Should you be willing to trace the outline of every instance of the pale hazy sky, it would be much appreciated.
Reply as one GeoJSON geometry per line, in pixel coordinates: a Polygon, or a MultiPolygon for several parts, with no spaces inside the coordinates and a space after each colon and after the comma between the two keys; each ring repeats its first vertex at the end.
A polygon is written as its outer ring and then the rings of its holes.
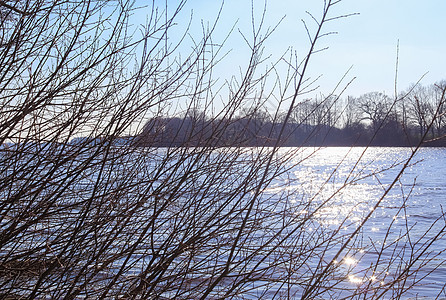
{"type": "MultiPolygon", "coordinates": [[[[398,87],[401,91],[420,79],[425,73],[429,72],[422,81],[423,85],[446,79],[446,0],[342,0],[333,10],[332,15],[358,13],[358,15],[327,24],[326,31],[337,31],[338,34],[327,37],[320,41],[319,47],[330,47],[327,51],[318,54],[312,62],[310,75],[314,77],[323,74],[319,84],[323,93],[330,91],[346,71],[352,66],[350,77],[358,77],[347,91],[348,95],[358,95],[371,91],[383,91],[393,96],[397,44],[399,39],[399,60],[398,87]]],[[[266,26],[274,26],[282,17],[286,17],[266,45],[265,55],[277,56],[291,46],[302,56],[306,53],[308,42],[301,20],[303,18],[312,23],[304,11],[311,11],[316,18],[320,15],[323,4],[323,0],[268,0],[267,5],[266,26]]],[[[251,0],[225,0],[216,38],[223,36],[236,21],[241,31],[249,33],[251,21],[251,0]]],[[[192,10],[195,27],[202,20],[213,21],[222,1],[214,0],[189,0],[183,15],[186,19],[192,10]]],[[[243,65],[243,54],[246,49],[237,31],[228,41],[227,47],[233,49],[225,72],[231,72],[231,68],[239,64],[243,65]]],[[[264,0],[254,0],[255,10],[259,16],[264,6],[264,0]]]]}

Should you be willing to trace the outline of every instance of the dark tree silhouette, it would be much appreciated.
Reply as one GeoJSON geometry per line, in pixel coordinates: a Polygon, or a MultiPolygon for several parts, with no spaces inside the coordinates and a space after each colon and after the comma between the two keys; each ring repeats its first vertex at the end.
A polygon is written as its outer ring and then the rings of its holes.
{"type": "MultiPolygon", "coordinates": [[[[331,127],[334,115],[327,110],[338,97],[325,97],[291,130],[287,129],[307,84],[306,74],[312,55],[318,51],[318,41],[326,36],[325,24],[345,16],[332,15],[332,9],[342,1],[323,0],[320,20],[308,15],[312,25],[305,23],[309,38],[309,50],[302,62],[284,61],[290,72],[284,77],[274,77],[278,62],[266,63],[262,57],[264,42],[273,31],[253,24],[252,31],[243,33],[250,53],[244,71],[219,87],[213,75],[214,66],[224,57],[221,43],[212,39],[219,22],[203,27],[202,37],[194,37],[191,52],[179,54],[180,46],[188,40],[188,29],[176,40],[169,35],[186,3],[181,0],[169,13],[155,1],[146,4],[147,18],[141,26],[133,24],[131,19],[138,11],[137,4],[129,1],[0,1],[0,169],[0,299],[163,299],[167,298],[202,299],[298,297],[312,299],[342,295],[346,298],[402,297],[409,287],[418,283],[417,272],[428,259],[422,255],[441,239],[444,229],[426,229],[431,234],[409,243],[404,256],[399,255],[399,242],[378,250],[377,260],[364,272],[366,278],[400,264],[384,285],[370,280],[354,287],[345,288],[345,282],[355,271],[345,269],[335,262],[358,250],[360,231],[398,180],[418,149],[414,148],[395,179],[372,204],[372,209],[348,234],[341,230],[345,222],[334,228],[325,227],[316,218],[344,188],[356,184],[355,167],[342,185],[329,194],[323,193],[325,182],[312,196],[296,202],[287,188],[287,172],[300,163],[295,158],[300,148],[281,148],[312,115],[317,106],[323,107],[321,120],[331,127]],[[226,105],[219,111],[201,114],[221,97],[227,97],[226,105]],[[265,127],[264,106],[272,100],[280,110],[268,113],[270,125],[265,127]],[[280,83],[280,93],[266,90],[268,80],[280,83]],[[262,146],[253,148],[239,147],[251,139],[262,146]],[[277,181],[281,182],[278,194],[269,189],[277,181]],[[247,107],[258,115],[240,114],[247,107]],[[180,102],[181,111],[171,111],[180,102]],[[165,148],[153,147],[166,142],[165,148]]],[[[308,128],[309,137],[318,135],[322,126],[308,128]]],[[[412,229],[408,228],[398,238],[409,237],[412,229]]],[[[432,119],[442,114],[439,106],[432,119]]],[[[427,125],[426,132],[431,131],[432,121],[427,125]]],[[[440,103],[445,98],[443,88],[440,103]]]]}

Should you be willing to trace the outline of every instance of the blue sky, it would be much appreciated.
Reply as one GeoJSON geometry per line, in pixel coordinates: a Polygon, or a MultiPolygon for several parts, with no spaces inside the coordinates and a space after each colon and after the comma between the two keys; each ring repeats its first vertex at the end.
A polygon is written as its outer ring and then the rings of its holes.
{"type": "MultiPolygon", "coordinates": [[[[404,90],[412,83],[417,82],[424,74],[428,72],[422,81],[423,85],[446,79],[446,43],[444,30],[446,29],[446,0],[343,0],[332,10],[332,15],[358,13],[354,16],[327,24],[326,31],[335,31],[339,34],[327,37],[320,41],[319,47],[330,47],[326,51],[319,54],[312,60],[310,77],[314,78],[319,75],[323,75],[318,84],[322,93],[329,93],[349,67],[353,67],[348,78],[357,77],[346,93],[355,96],[371,91],[381,91],[393,96],[397,45],[399,40],[399,59],[398,90],[404,90]]],[[[267,2],[266,27],[273,26],[283,17],[285,18],[266,45],[265,54],[277,57],[291,46],[302,57],[308,47],[308,41],[301,20],[303,18],[311,23],[304,11],[310,11],[316,18],[320,15],[323,4],[322,0],[271,0],[267,2]]],[[[251,0],[225,0],[215,40],[224,37],[234,23],[243,32],[249,34],[251,21],[251,0]]],[[[221,1],[189,0],[178,24],[187,19],[193,10],[193,24],[198,28],[201,21],[213,21],[221,5],[221,1]]],[[[237,65],[243,65],[247,49],[239,35],[236,31],[226,44],[226,48],[232,50],[221,73],[237,72],[237,65]]],[[[264,0],[254,0],[254,7],[258,16],[264,8],[264,0]]]]}

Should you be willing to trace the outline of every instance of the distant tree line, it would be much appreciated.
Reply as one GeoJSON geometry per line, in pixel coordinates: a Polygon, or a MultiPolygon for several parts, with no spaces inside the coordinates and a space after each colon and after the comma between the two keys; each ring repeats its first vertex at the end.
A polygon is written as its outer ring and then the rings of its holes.
{"type": "MultiPolygon", "coordinates": [[[[446,81],[426,86],[418,84],[410,87],[395,99],[381,92],[370,92],[357,97],[340,98],[335,96],[313,98],[302,101],[294,109],[289,122],[284,128],[285,133],[279,143],[283,146],[415,146],[422,140],[424,146],[446,146],[446,128],[445,105],[442,101],[446,81]],[[428,128],[433,119],[432,127],[428,128]]],[[[271,115],[266,107],[260,108],[258,105],[229,118],[210,117],[204,112],[196,109],[188,111],[181,117],[158,117],[150,119],[139,137],[139,145],[160,147],[179,146],[273,146],[278,139],[284,118],[281,114],[271,115]]]]}

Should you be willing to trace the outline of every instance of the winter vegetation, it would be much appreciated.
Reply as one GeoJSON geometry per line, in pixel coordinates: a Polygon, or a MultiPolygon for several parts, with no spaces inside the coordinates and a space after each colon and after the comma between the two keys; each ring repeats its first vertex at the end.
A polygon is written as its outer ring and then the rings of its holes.
{"type": "MultiPolygon", "coordinates": [[[[332,95],[307,101],[311,87],[306,76],[320,39],[327,39],[330,24],[347,16],[333,14],[333,7],[342,7],[342,1],[324,0],[316,17],[310,13],[303,26],[308,31],[308,54],[297,61],[291,52],[274,62],[263,56],[263,46],[273,30],[262,26],[267,13],[252,16],[252,29],[242,32],[250,53],[243,68],[237,66],[231,79],[220,83],[212,72],[225,59],[224,42],[212,39],[219,23],[203,25],[201,36],[190,36],[186,27],[183,35],[169,36],[186,2],[179,1],[168,12],[154,0],[142,8],[132,1],[111,1],[5,0],[0,5],[0,299],[258,299],[288,298],[316,299],[339,298],[350,299],[403,298],[415,288],[430,282],[430,275],[445,267],[444,251],[445,217],[443,211],[418,235],[409,223],[400,230],[395,230],[395,218],[387,217],[382,243],[364,238],[365,228],[398,184],[423,142],[444,136],[444,106],[446,86],[442,83],[427,87],[416,85],[394,99],[378,93],[367,94],[356,99],[332,95]],[[392,132],[402,143],[411,145],[408,156],[389,166],[365,169],[360,165],[368,147],[364,148],[333,190],[327,188],[343,164],[328,172],[327,180],[310,182],[312,187],[299,194],[295,188],[306,184],[293,178],[291,170],[302,165],[317,153],[318,148],[301,150],[300,146],[331,142],[341,136],[339,143],[365,145],[388,143],[387,132],[392,132]],[[320,218],[351,188],[355,188],[361,178],[378,178],[385,168],[394,170],[391,180],[379,185],[379,194],[367,200],[367,211],[353,219],[346,217],[328,226],[320,218]],[[364,269],[358,270],[344,263],[363,253],[370,253],[373,259],[364,269]],[[137,26],[130,19],[143,8],[148,18],[137,26]],[[219,108],[213,105],[222,99],[225,104],[219,108]]],[[[396,205],[396,216],[404,216],[412,192],[405,190],[396,205]]],[[[435,296],[445,296],[445,286],[436,286],[435,296]]],[[[353,208],[366,200],[357,198],[353,208]]]]}
{"type": "MultiPolygon", "coordinates": [[[[396,101],[383,93],[372,92],[356,97],[349,97],[342,99],[333,95],[314,99],[305,99],[294,107],[290,119],[285,125],[280,145],[289,147],[316,146],[417,146],[420,142],[424,146],[445,146],[446,123],[444,103],[445,81],[425,87],[418,84],[401,93],[396,101]]],[[[204,111],[190,111],[184,116],[165,118],[159,117],[149,120],[142,133],[138,136],[140,145],[168,147],[175,146],[195,146],[210,145],[218,147],[235,145],[242,146],[274,146],[278,141],[285,114],[272,115],[266,107],[256,107],[241,110],[240,114],[230,119],[218,119],[206,116],[204,111]]]]}

